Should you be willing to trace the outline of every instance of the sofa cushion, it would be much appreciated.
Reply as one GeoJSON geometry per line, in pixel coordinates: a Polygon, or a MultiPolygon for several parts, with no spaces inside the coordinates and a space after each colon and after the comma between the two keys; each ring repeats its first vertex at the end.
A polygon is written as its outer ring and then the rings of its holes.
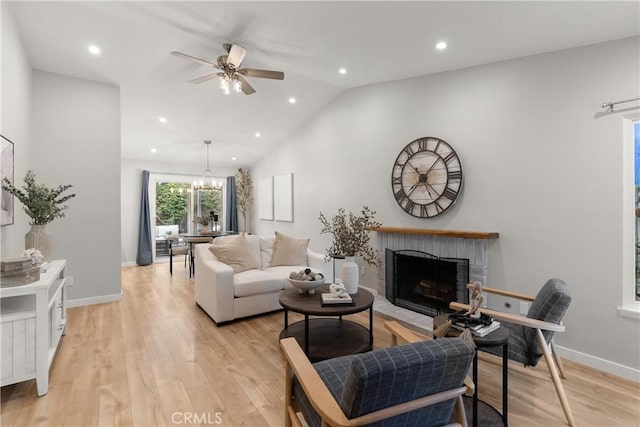
{"type": "Polygon", "coordinates": [[[289,282],[288,278],[291,272],[297,272],[309,267],[302,265],[304,266],[278,266],[270,267],[264,270],[266,272],[270,274],[284,279],[284,288],[294,287],[289,282]]]}
{"type": "Polygon", "coordinates": [[[238,273],[233,275],[234,289],[234,295],[236,298],[267,293],[276,292],[282,290],[285,282],[288,282],[285,276],[256,269],[252,269],[238,273]]]}
{"type": "Polygon", "coordinates": [[[271,261],[273,254],[273,247],[275,240],[275,236],[264,236],[260,238],[260,245],[261,263],[260,265],[263,270],[271,266],[271,261]]]}
{"type": "Polygon", "coordinates": [[[273,255],[271,261],[270,266],[292,266],[307,265],[307,248],[309,243],[309,239],[303,239],[287,236],[275,231],[275,239],[273,247],[273,255]]]}
{"type": "Polygon", "coordinates": [[[252,254],[251,247],[244,234],[228,236],[227,237],[214,239],[209,248],[211,252],[215,255],[218,260],[228,265],[233,269],[234,273],[239,273],[248,270],[260,268],[258,262],[252,254]]]}

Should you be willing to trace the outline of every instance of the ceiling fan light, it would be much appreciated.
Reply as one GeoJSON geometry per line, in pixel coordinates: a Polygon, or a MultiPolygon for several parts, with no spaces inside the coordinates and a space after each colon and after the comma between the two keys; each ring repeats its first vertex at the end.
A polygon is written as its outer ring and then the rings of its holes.
{"type": "Polygon", "coordinates": [[[233,91],[236,93],[240,93],[241,91],[241,83],[239,79],[235,78],[233,80],[233,91]]]}
{"type": "Polygon", "coordinates": [[[226,95],[229,95],[231,92],[231,86],[228,78],[225,76],[220,79],[220,88],[222,92],[226,95]]]}

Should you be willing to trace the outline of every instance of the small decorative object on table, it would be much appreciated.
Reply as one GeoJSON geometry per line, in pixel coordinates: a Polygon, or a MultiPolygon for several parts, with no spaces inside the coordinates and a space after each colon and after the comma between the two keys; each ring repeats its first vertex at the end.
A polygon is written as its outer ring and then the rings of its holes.
{"type": "Polygon", "coordinates": [[[341,305],[354,305],[353,301],[351,297],[347,292],[345,287],[341,282],[336,284],[331,284],[329,288],[331,292],[322,294],[322,306],[341,305]]]}
{"type": "Polygon", "coordinates": [[[298,293],[302,294],[306,293],[313,294],[315,293],[315,289],[321,285],[325,283],[325,278],[323,274],[319,272],[314,272],[309,268],[307,268],[298,272],[291,272],[289,276],[289,282],[298,289],[298,293]]]}

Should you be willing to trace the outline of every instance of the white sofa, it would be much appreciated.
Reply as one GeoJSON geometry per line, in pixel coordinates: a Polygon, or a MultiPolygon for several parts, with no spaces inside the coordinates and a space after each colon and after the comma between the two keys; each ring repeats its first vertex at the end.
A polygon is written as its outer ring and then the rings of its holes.
{"type": "Polygon", "coordinates": [[[307,250],[307,265],[291,266],[279,266],[271,267],[270,264],[275,236],[263,236],[247,235],[246,237],[251,249],[251,253],[259,268],[235,273],[230,266],[219,261],[209,248],[210,244],[203,244],[195,245],[195,299],[197,304],[218,324],[240,318],[282,309],[278,301],[279,292],[290,285],[287,279],[290,273],[308,267],[321,272],[329,279],[332,272],[330,263],[325,262],[322,254],[307,250]]]}

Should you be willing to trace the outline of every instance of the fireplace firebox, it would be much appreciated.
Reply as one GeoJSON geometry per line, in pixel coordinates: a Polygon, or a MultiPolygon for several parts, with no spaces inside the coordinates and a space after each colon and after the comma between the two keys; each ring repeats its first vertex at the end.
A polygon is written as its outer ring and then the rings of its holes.
{"type": "Polygon", "coordinates": [[[461,258],[451,258],[439,257],[425,252],[410,250],[395,250],[385,249],[385,269],[386,297],[392,304],[434,317],[441,313],[451,311],[448,304],[453,301],[468,303],[469,298],[466,286],[469,280],[469,260],[461,258]]]}

